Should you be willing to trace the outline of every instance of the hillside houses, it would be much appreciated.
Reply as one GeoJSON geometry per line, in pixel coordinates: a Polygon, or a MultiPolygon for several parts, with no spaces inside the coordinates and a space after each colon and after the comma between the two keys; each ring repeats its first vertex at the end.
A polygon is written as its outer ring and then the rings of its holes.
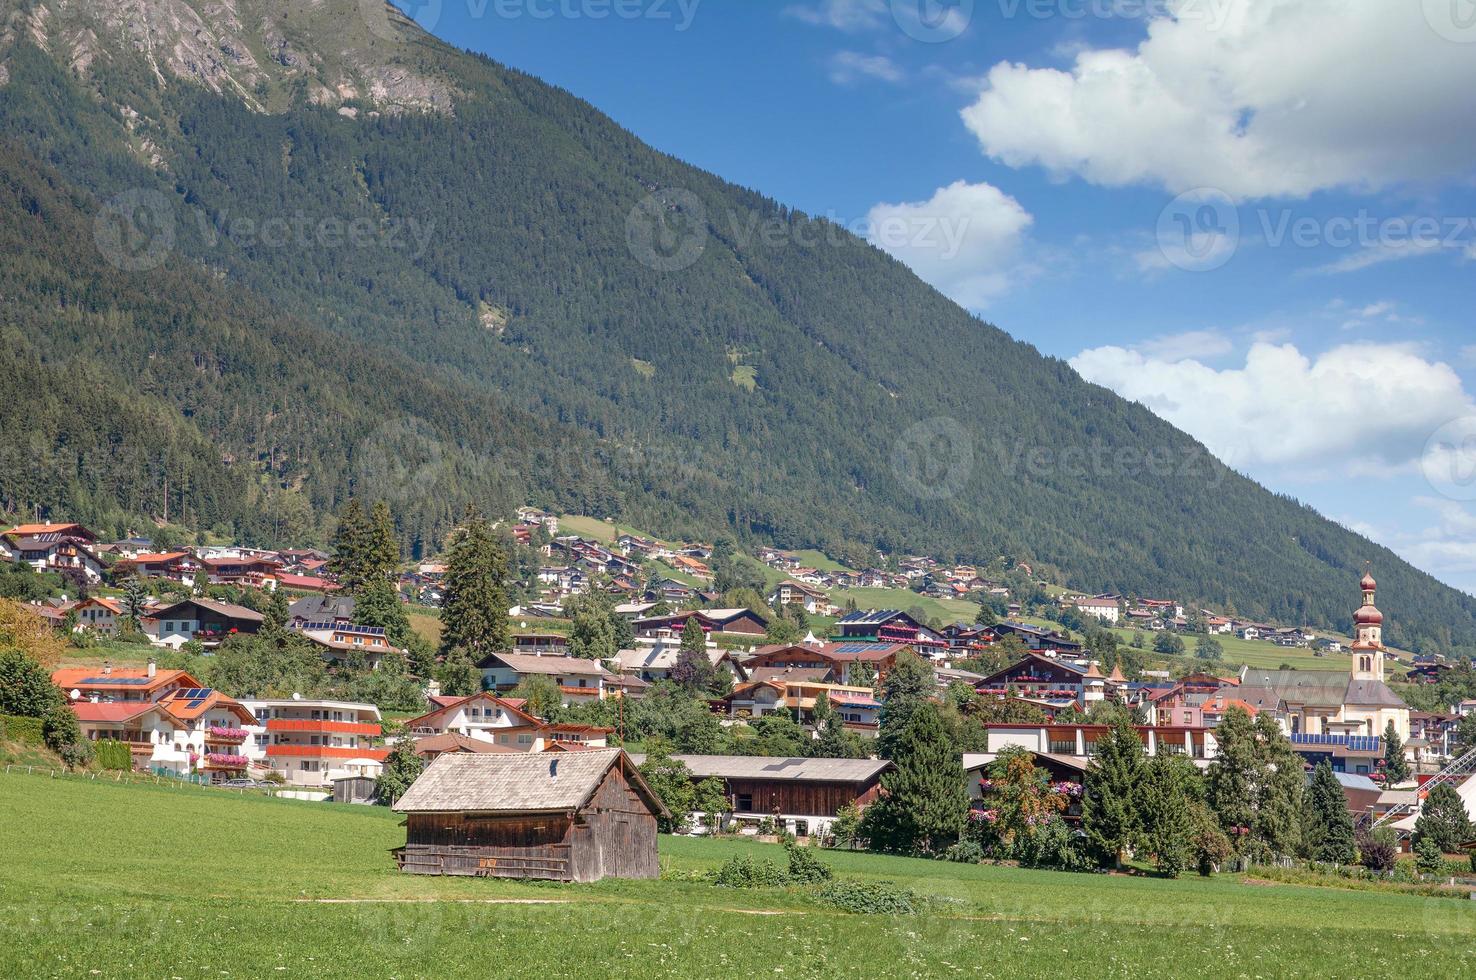
{"type": "Polygon", "coordinates": [[[55,572],[89,584],[101,582],[105,572],[105,566],[97,551],[97,536],[83,525],[75,523],[53,523],[49,522],[15,525],[0,534],[0,557],[7,561],[25,563],[39,572],[55,572]]]}

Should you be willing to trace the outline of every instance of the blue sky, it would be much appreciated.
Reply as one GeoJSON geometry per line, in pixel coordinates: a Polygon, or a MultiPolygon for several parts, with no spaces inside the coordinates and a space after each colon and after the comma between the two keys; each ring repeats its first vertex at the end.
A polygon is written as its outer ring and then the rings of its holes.
{"type": "Polygon", "coordinates": [[[656,147],[797,207],[862,229],[938,287],[983,317],[1191,431],[1236,468],[1379,540],[1449,583],[1476,593],[1476,37],[1476,0],[935,0],[400,0],[434,34],[572,90],[656,147]],[[945,232],[881,237],[888,221],[945,232]]]}

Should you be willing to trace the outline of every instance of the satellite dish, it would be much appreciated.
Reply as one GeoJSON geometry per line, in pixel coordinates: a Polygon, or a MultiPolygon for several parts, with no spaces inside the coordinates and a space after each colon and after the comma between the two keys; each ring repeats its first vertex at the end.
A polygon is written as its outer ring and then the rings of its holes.
{"type": "Polygon", "coordinates": [[[73,688],[69,695],[70,700],[75,701],[81,699],[81,694],[80,690],[73,688]]]}

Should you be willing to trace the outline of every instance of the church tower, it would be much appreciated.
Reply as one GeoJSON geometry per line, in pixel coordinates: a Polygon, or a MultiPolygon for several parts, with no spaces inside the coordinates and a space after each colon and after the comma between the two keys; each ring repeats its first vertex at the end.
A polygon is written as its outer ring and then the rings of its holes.
{"type": "Polygon", "coordinates": [[[1355,639],[1351,647],[1352,657],[1352,679],[1384,681],[1385,677],[1384,650],[1382,643],[1382,615],[1375,605],[1376,581],[1367,571],[1359,584],[1363,594],[1363,605],[1356,611],[1354,621],[1355,639]]]}

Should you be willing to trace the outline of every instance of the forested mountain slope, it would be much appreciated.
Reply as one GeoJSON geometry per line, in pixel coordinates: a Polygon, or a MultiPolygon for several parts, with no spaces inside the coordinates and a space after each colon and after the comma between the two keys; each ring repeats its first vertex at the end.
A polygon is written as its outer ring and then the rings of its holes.
{"type": "Polygon", "coordinates": [[[1288,621],[1347,627],[1361,563],[1374,560],[1398,644],[1476,643],[1476,604],[1364,539],[1225,469],[1189,437],[957,307],[887,256],[835,228],[650,149],[578,98],[481,57],[455,51],[395,18],[361,18],[359,0],[92,0],[0,0],[0,129],[6,178],[0,223],[8,257],[1,300],[11,369],[36,395],[0,404],[2,431],[23,435],[36,477],[5,461],[0,496],[15,511],[40,505],[114,527],[162,513],[167,478],[171,514],[266,541],[310,533],[348,493],[389,497],[405,516],[407,540],[424,549],[469,499],[501,514],[520,498],[661,530],[832,549],[851,542],[985,560],[1001,553],[1055,566],[1075,587],[1176,594],[1288,621]],[[140,432],[170,441],[167,457],[139,449],[140,432]],[[66,427],[82,426],[82,443],[126,450],[81,453],[66,427]]]}

